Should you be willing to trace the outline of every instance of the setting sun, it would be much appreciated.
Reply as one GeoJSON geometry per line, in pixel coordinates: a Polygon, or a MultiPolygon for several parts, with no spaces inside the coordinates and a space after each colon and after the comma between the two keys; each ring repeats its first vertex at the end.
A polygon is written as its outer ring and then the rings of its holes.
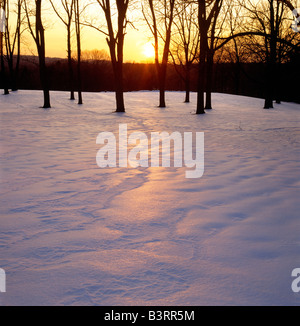
{"type": "Polygon", "coordinates": [[[144,56],[148,58],[148,59],[153,58],[155,57],[155,53],[154,46],[150,42],[146,44],[145,44],[143,48],[143,52],[144,56]]]}

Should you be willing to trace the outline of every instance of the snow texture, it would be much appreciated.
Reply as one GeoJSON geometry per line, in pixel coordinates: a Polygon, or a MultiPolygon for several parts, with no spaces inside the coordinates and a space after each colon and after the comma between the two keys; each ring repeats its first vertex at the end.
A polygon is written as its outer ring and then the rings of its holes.
{"type": "Polygon", "coordinates": [[[0,232],[0,267],[6,271],[6,293],[0,293],[0,305],[177,305],[186,306],[209,305],[300,305],[300,295],[291,291],[292,270],[300,266],[300,203],[299,199],[300,173],[300,108],[298,104],[284,103],[270,110],[263,110],[263,101],[259,99],[220,94],[214,94],[214,109],[201,117],[194,114],[196,94],[192,94],[192,104],[183,104],[184,93],[167,92],[168,107],[164,109],[157,108],[158,92],[126,93],[127,114],[116,114],[114,93],[84,93],[84,106],[68,100],[68,93],[52,92],[52,110],[38,108],[42,103],[42,93],[37,91],[20,91],[0,98],[1,155],[0,232]],[[99,149],[95,139],[99,133],[105,131],[117,134],[120,123],[128,123],[128,132],[205,132],[205,175],[199,179],[185,179],[186,168],[99,168],[96,163],[96,154],[99,149]]]}

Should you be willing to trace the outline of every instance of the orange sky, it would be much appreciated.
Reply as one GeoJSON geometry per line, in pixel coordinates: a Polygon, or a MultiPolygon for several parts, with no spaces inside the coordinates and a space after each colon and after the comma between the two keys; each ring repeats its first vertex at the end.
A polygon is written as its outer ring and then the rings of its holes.
{"type": "MultiPolygon", "coordinates": [[[[151,49],[152,39],[148,28],[145,23],[141,22],[140,15],[140,11],[129,12],[129,14],[134,23],[135,28],[129,26],[127,29],[127,33],[125,39],[124,57],[126,62],[145,62],[154,61],[154,52],[151,58],[151,49]]],[[[48,2],[44,12],[44,21],[46,40],[46,55],[49,57],[66,57],[66,27],[58,18],[51,7],[48,2]]],[[[82,29],[82,50],[92,50],[96,49],[100,50],[104,49],[108,52],[107,44],[105,39],[105,35],[89,27],[84,26],[82,29]]],[[[30,35],[26,33],[26,38],[25,43],[23,46],[23,53],[30,54],[35,53],[35,46],[30,35]]],[[[95,5],[90,9],[91,15],[100,18],[102,13],[99,5],[95,5]]],[[[75,37],[72,42],[74,51],[76,51],[75,37]]],[[[60,3],[60,0],[56,0],[56,3],[60,3]]]]}
{"type": "MultiPolygon", "coordinates": [[[[150,60],[147,54],[151,51],[151,39],[145,33],[141,33],[137,31],[131,29],[126,36],[125,41],[125,46],[124,51],[125,61],[133,62],[138,62],[150,60]]],[[[50,29],[46,30],[46,48],[47,56],[54,57],[66,57],[66,32],[63,26],[57,26],[59,25],[50,29]]],[[[108,48],[105,40],[105,36],[97,31],[94,30],[87,27],[84,27],[82,31],[82,50],[91,50],[98,49],[98,50],[105,49],[108,53],[108,48]]],[[[73,41],[74,46],[74,50],[76,49],[75,45],[75,41],[73,41]]]]}

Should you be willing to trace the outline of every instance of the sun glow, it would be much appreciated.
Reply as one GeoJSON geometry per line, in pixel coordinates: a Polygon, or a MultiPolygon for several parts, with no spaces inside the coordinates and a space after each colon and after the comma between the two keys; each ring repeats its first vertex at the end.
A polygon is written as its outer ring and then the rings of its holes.
{"type": "Polygon", "coordinates": [[[143,46],[143,54],[146,58],[151,59],[155,57],[155,53],[154,46],[153,47],[152,43],[148,43],[143,46]]]}

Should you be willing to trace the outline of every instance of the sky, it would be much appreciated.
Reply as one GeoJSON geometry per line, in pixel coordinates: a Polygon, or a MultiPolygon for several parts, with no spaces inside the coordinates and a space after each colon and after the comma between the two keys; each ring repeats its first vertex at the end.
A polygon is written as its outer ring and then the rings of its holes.
{"type": "MultiPolygon", "coordinates": [[[[142,1],[133,1],[134,5],[128,12],[128,19],[134,25],[128,24],[126,32],[124,51],[124,62],[154,62],[154,57],[153,38],[145,20],[142,14],[141,5],[142,1]]],[[[66,37],[66,27],[56,15],[49,1],[43,1],[43,22],[46,32],[46,57],[60,57],[65,58],[67,54],[66,47],[67,42],[66,37]]],[[[82,26],[82,50],[106,50],[108,53],[108,47],[105,39],[105,35],[90,27],[82,26]]],[[[89,4],[83,16],[83,21],[92,21],[95,26],[100,27],[105,30],[105,19],[102,10],[95,0],[81,0],[81,3],[87,3],[89,4]]],[[[36,49],[30,34],[26,32],[25,41],[22,49],[22,53],[27,54],[36,54],[36,49]]],[[[62,0],[53,0],[60,14],[64,13],[61,3],[62,0]]],[[[75,37],[73,35],[73,51],[76,51],[75,37]]],[[[117,15],[113,13],[113,20],[116,21],[117,15]]],[[[16,0],[11,0],[11,10],[13,10],[13,2],[16,0]]],[[[113,8],[115,1],[111,1],[113,8]]]]}
{"type": "MultiPolygon", "coordinates": [[[[140,16],[141,10],[134,10],[129,12],[129,19],[135,23],[133,28],[130,24],[127,28],[127,33],[125,38],[124,55],[125,62],[149,62],[154,61],[154,47],[153,49],[151,34],[145,22],[140,16]]],[[[45,28],[46,44],[46,57],[66,57],[66,46],[67,42],[66,33],[66,28],[54,12],[48,1],[44,8],[43,23],[45,28]]],[[[82,30],[82,50],[106,50],[108,53],[108,47],[105,39],[105,35],[94,29],[83,25],[82,30]]],[[[103,25],[105,21],[102,15],[101,7],[97,4],[95,4],[90,6],[86,14],[87,20],[93,19],[98,26],[103,25]]],[[[22,53],[29,54],[35,53],[35,46],[29,33],[26,33],[26,41],[23,46],[22,53]]],[[[73,37],[73,51],[76,51],[76,44],[75,37],[73,37]]],[[[54,0],[55,3],[59,4],[60,0],[54,0]]]]}
{"type": "MultiPolygon", "coordinates": [[[[124,53],[125,61],[130,62],[139,62],[148,61],[152,59],[154,60],[154,49],[151,41],[148,36],[132,29],[126,36],[125,41],[124,53]]],[[[46,42],[47,40],[46,51],[48,57],[66,57],[66,34],[63,26],[57,26],[46,31],[46,42]]],[[[82,49],[83,51],[96,49],[109,51],[104,35],[97,31],[87,27],[84,27],[82,31],[82,49]]],[[[73,42],[73,50],[76,50],[75,39],[73,42]]]]}

